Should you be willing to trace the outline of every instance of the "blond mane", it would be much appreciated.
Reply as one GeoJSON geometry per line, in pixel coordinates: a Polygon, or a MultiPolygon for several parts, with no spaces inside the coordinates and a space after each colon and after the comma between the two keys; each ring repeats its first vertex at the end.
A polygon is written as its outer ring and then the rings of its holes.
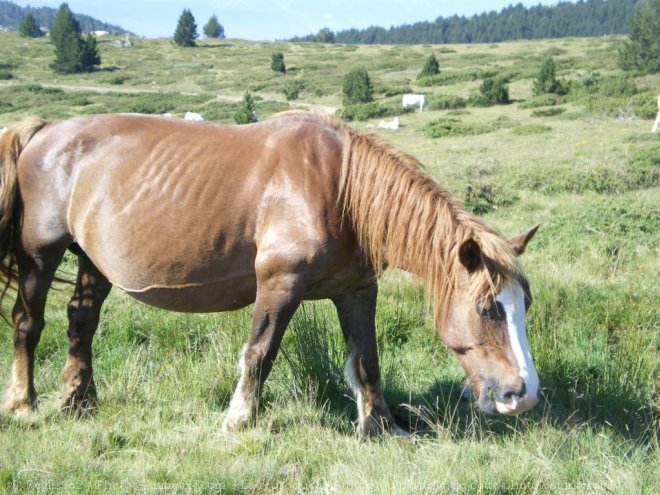
{"type": "Polygon", "coordinates": [[[451,295],[456,288],[461,266],[457,251],[464,241],[473,239],[481,249],[483,263],[470,277],[468,295],[477,303],[495,296],[505,284],[521,277],[521,268],[513,251],[506,241],[484,224],[480,219],[463,209],[449,193],[437,184],[413,157],[395,149],[372,135],[354,130],[333,121],[329,123],[344,133],[344,141],[340,197],[345,213],[352,223],[360,244],[379,275],[386,266],[394,266],[416,274],[424,280],[428,296],[434,299],[437,322],[441,322],[448,308],[451,295]]]}

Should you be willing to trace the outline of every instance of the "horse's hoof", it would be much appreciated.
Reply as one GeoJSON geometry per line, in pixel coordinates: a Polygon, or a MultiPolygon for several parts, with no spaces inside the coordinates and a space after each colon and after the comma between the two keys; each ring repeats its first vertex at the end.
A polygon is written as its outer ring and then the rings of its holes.
{"type": "Polygon", "coordinates": [[[245,429],[252,423],[252,419],[250,416],[240,415],[232,415],[228,414],[224,420],[221,428],[223,433],[234,433],[241,430],[245,429]]]}
{"type": "Polygon", "coordinates": [[[83,417],[92,414],[97,410],[98,404],[98,400],[95,393],[88,390],[84,395],[75,390],[66,394],[62,394],[63,400],[62,398],[60,409],[63,412],[77,418],[83,417]]]}
{"type": "Polygon", "coordinates": [[[2,411],[3,413],[9,416],[13,416],[17,417],[28,416],[36,412],[37,410],[37,406],[36,401],[26,400],[16,401],[12,401],[8,400],[3,404],[2,411]]]}

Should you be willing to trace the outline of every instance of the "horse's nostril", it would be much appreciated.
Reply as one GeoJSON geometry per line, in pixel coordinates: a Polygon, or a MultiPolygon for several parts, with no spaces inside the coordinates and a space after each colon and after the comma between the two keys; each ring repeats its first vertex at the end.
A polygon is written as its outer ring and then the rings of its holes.
{"type": "Polygon", "coordinates": [[[503,394],[503,398],[505,402],[508,402],[515,399],[519,399],[521,397],[517,393],[511,390],[509,390],[503,394]]]}
{"type": "Polygon", "coordinates": [[[505,402],[509,402],[513,400],[520,400],[525,394],[526,390],[524,381],[521,381],[515,385],[511,386],[503,391],[502,398],[505,402]]]}

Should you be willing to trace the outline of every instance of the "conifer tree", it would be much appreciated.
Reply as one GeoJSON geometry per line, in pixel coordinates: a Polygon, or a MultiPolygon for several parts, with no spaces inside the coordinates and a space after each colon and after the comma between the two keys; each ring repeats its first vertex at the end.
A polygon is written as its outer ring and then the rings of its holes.
{"type": "Polygon", "coordinates": [[[549,56],[544,58],[541,68],[533,84],[533,94],[536,96],[549,93],[557,93],[560,84],[556,77],[556,67],[553,59],[549,56]]]}
{"type": "Polygon", "coordinates": [[[626,70],[636,69],[646,73],[653,73],[660,72],[660,0],[645,0],[639,3],[628,25],[628,35],[629,39],[619,53],[619,65],[626,70]]]}
{"type": "Polygon", "coordinates": [[[27,13],[24,17],[19,27],[19,32],[21,36],[26,37],[30,37],[34,38],[36,37],[40,37],[42,34],[41,30],[31,13],[27,13]]]}
{"type": "Polygon", "coordinates": [[[373,101],[373,86],[371,82],[366,68],[362,67],[358,67],[350,71],[345,75],[342,88],[344,97],[343,100],[344,105],[367,103],[373,101]]]}
{"type": "Polygon", "coordinates": [[[433,53],[427,59],[424,66],[422,70],[417,77],[419,79],[424,77],[433,76],[439,74],[440,72],[439,62],[433,53]]]}
{"type": "Polygon", "coordinates": [[[243,99],[237,110],[234,115],[234,119],[236,123],[240,125],[252,123],[258,120],[256,113],[256,109],[254,100],[250,92],[246,91],[243,99]]]}
{"type": "Polygon", "coordinates": [[[184,9],[179,19],[174,35],[174,43],[179,46],[186,47],[192,47],[196,46],[195,40],[198,36],[194,17],[189,9],[184,9]]]}
{"type": "Polygon", "coordinates": [[[216,15],[214,13],[205,25],[203,29],[204,35],[208,38],[225,38],[224,27],[219,23],[216,15]]]}
{"type": "Polygon", "coordinates": [[[271,65],[271,69],[276,72],[286,73],[286,67],[284,61],[284,56],[282,52],[272,53],[271,65]]]}
{"type": "Polygon", "coordinates": [[[51,66],[56,72],[63,74],[91,71],[95,65],[100,65],[101,61],[98,52],[96,41],[92,35],[88,35],[83,39],[79,23],[74,17],[67,4],[63,3],[57,12],[50,29],[50,39],[55,48],[55,59],[51,66]]]}

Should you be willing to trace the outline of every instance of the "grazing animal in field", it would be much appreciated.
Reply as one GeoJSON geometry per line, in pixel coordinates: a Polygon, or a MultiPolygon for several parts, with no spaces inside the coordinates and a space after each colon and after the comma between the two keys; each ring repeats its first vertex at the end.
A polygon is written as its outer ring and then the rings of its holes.
{"type": "Polygon", "coordinates": [[[200,121],[204,121],[204,119],[202,115],[198,113],[190,112],[189,111],[185,113],[184,118],[185,120],[200,121]]]}
{"type": "Polygon", "coordinates": [[[328,119],[301,113],[289,113],[257,124],[230,126],[135,114],[91,115],[63,121],[26,120],[0,136],[0,252],[5,280],[17,275],[18,295],[12,313],[15,352],[4,408],[8,413],[36,408],[37,396],[33,382],[34,354],[42,330],[47,293],[66,250],[76,253],[79,266],[75,290],[68,307],[69,354],[61,376],[62,407],[76,411],[95,407],[97,399],[92,370],[92,340],[103,303],[113,284],[142,302],[174,311],[209,312],[233,310],[254,303],[252,328],[240,361],[240,376],[222,427],[228,432],[249,424],[254,419],[261,390],[275,360],[285,329],[302,300],[329,298],[334,303],[348,350],[346,373],[357,400],[359,433],[367,436],[387,430],[399,432],[381,392],[375,330],[377,279],[387,266],[398,267],[421,277],[434,304],[437,332],[458,358],[470,378],[481,410],[514,415],[535,406],[539,397],[539,381],[527,343],[524,316],[532,296],[517,259],[536,229],[506,241],[465,210],[421,168],[416,160],[371,136],[328,119]]]}
{"type": "Polygon", "coordinates": [[[378,128],[380,128],[392,130],[398,130],[400,125],[400,120],[398,116],[391,121],[383,121],[381,120],[378,125],[378,128]]]}
{"type": "Polygon", "coordinates": [[[416,94],[405,94],[402,98],[402,105],[404,108],[410,106],[418,106],[421,113],[424,107],[428,104],[428,100],[426,95],[416,94]]]}

